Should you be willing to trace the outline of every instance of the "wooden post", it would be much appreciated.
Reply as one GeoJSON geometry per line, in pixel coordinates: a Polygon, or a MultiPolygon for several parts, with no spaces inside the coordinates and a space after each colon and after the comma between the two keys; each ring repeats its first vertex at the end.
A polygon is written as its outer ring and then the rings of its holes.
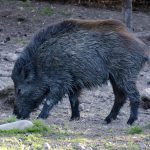
{"type": "Polygon", "coordinates": [[[134,30],[133,29],[132,14],[132,0],[122,0],[122,5],[123,3],[122,8],[122,9],[124,20],[124,22],[130,31],[134,30]]]}

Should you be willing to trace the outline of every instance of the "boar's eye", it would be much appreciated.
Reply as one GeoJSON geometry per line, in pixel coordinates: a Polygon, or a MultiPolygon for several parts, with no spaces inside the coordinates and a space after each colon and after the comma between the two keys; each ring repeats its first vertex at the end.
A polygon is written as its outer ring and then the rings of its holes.
{"type": "Polygon", "coordinates": [[[19,89],[21,88],[17,89],[17,94],[19,95],[21,93],[21,89],[19,89]]]}
{"type": "Polygon", "coordinates": [[[21,88],[16,88],[15,91],[16,95],[20,95],[22,93],[21,88]]]}

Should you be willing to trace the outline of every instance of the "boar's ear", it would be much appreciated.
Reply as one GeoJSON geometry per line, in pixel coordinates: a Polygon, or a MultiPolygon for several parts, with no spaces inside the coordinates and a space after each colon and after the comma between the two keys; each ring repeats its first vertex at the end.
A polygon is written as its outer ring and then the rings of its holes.
{"type": "Polygon", "coordinates": [[[21,73],[22,78],[25,79],[32,80],[34,77],[34,71],[32,66],[30,65],[32,64],[28,65],[27,65],[22,68],[21,73]]]}

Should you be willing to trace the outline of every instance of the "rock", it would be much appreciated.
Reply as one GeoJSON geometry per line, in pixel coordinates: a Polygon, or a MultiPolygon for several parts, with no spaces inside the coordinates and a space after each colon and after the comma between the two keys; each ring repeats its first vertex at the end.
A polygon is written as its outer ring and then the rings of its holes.
{"type": "Polygon", "coordinates": [[[33,126],[33,123],[31,121],[25,120],[20,120],[15,122],[9,123],[8,123],[0,125],[0,130],[10,130],[15,129],[24,130],[25,129],[33,126]]]}
{"type": "Polygon", "coordinates": [[[51,148],[52,147],[48,144],[50,143],[44,143],[44,149],[46,150],[50,150],[51,148]]]}
{"type": "Polygon", "coordinates": [[[13,62],[18,58],[18,55],[13,53],[10,53],[4,56],[4,60],[8,61],[13,62]]]}

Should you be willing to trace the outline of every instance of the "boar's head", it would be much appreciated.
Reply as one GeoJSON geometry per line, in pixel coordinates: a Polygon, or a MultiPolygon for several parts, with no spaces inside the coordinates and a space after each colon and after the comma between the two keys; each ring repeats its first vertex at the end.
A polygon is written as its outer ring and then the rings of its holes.
{"type": "Polygon", "coordinates": [[[29,117],[30,113],[36,109],[41,103],[46,96],[46,95],[48,91],[47,82],[42,79],[41,75],[39,76],[35,68],[35,64],[33,62],[29,61],[28,62],[24,59],[20,57],[16,62],[12,72],[12,74],[11,76],[14,83],[15,92],[15,96],[16,96],[14,109],[13,113],[18,117],[16,118],[22,118],[24,119],[29,117]]]}

